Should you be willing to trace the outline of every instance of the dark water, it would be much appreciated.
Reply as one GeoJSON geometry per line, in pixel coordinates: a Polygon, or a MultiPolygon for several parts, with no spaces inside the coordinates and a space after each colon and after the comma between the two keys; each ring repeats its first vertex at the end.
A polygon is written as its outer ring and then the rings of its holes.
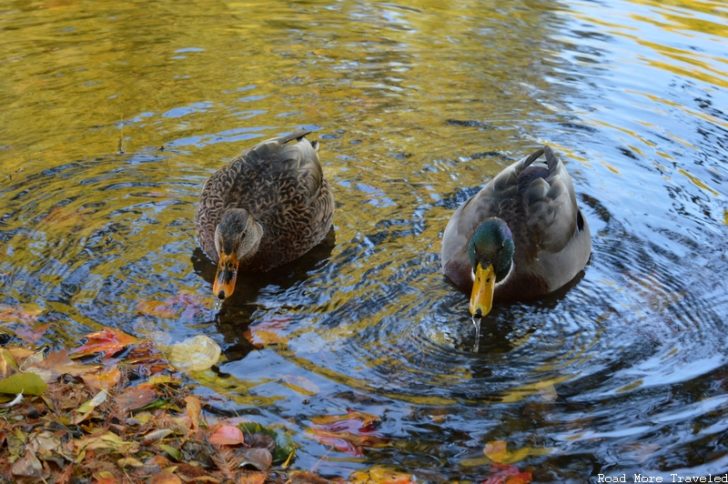
{"type": "Polygon", "coordinates": [[[728,11],[723,1],[695,0],[452,2],[201,2],[196,6],[167,2],[48,2],[6,2],[0,5],[0,304],[39,306],[51,341],[73,346],[84,333],[106,324],[151,337],[166,331],[174,340],[205,332],[222,344],[226,360],[219,370],[191,376],[221,413],[242,414],[266,423],[285,423],[300,446],[294,467],[340,476],[377,464],[394,467],[430,480],[486,478],[493,470],[487,465],[466,465],[492,440],[537,450],[516,466],[533,471],[535,481],[585,481],[599,473],[712,474],[728,471],[728,267],[726,234],[728,230],[728,11]],[[547,141],[567,162],[593,233],[594,254],[583,278],[564,293],[538,303],[497,307],[485,323],[477,354],[465,296],[455,292],[439,275],[439,236],[454,208],[508,163],[547,141]],[[315,129],[337,201],[335,244],[264,279],[253,277],[219,313],[213,309],[208,266],[195,251],[193,207],[204,180],[221,164],[255,142],[302,126],[315,129]],[[345,413],[347,408],[377,414],[382,420],[378,433],[387,443],[355,456],[320,445],[306,430],[315,416],[345,413]],[[172,301],[174,318],[143,314],[139,302],[172,301]],[[250,328],[269,345],[256,350],[243,335],[250,328]]]}

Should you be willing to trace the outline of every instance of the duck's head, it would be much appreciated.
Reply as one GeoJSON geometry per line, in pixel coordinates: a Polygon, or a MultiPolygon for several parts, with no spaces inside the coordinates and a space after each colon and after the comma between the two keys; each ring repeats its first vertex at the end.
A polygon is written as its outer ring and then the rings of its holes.
{"type": "Polygon", "coordinates": [[[218,264],[213,286],[213,293],[222,300],[228,297],[234,292],[238,269],[240,263],[250,258],[257,252],[262,236],[262,228],[245,209],[227,209],[216,228],[214,238],[215,246],[218,256],[218,264]]]}
{"type": "Polygon", "coordinates": [[[496,282],[502,281],[508,274],[512,265],[514,253],[514,244],[511,231],[505,222],[498,218],[490,218],[478,226],[469,241],[468,246],[468,254],[472,269],[473,285],[470,298],[469,309],[472,316],[479,317],[484,317],[491,311],[495,286],[496,282]]]}

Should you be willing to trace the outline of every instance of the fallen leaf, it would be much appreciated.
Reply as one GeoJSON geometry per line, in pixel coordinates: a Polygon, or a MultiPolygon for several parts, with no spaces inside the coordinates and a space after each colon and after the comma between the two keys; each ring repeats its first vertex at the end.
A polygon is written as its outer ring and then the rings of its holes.
{"type": "Polygon", "coordinates": [[[248,465],[251,466],[260,471],[266,471],[272,466],[272,455],[269,450],[261,448],[245,448],[240,450],[240,454],[243,460],[240,464],[241,467],[248,465]]]}
{"type": "Polygon", "coordinates": [[[77,415],[73,421],[74,424],[78,424],[82,422],[88,418],[94,410],[96,408],[105,402],[108,398],[108,394],[106,390],[102,390],[93,397],[93,398],[84,403],[79,407],[77,411],[77,415]]]}
{"type": "Polygon", "coordinates": [[[13,328],[14,333],[25,342],[33,344],[40,340],[50,326],[50,323],[44,324],[32,327],[28,325],[21,325],[13,328]]]}
{"type": "Polygon", "coordinates": [[[27,450],[23,457],[14,462],[11,468],[12,475],[20,476],[33,477],[38,478],[42,476],[43,468],[41,463],[36,456],[34,452],[27,450]]]}
{"type": "Polygon", "coordinates": [[[307,396],[313,396],[319,393],[320,391],[319,387],[308,379],[299,375],[286,375],[281,378],[289,388],[298,393],[307,396]]]}
{"type": "Polygon", "coordinates": [[[131,457],[126,457],[118,460],[117,461],[117,465],[120,467],[132,467],[137,468],[145,466],[142,462],[135,458],[131,457]]]}
{"type": "Polygon", "coordinates": [[[86,336],[87,342],[73,352],[73,356],[77,358],[97,353],[103,353],[107,357],[112,356],[127,346],[139,342],[138,339],[119,330],[108,328],[101,331],[90,334],[86,336]]]}
{"type": "Polygon", "coordinates": [[[211,430],[208,440],[212,444],[220,446],[225,445],[235,445],[242,444],[244,440],[243,432],[237,427],[233,425],[221,423],[214,426],[211,430]]]}
{"type": "Polygon", "coordinates": [[[128,388],[115,398],[116,403],[122,413],[127,413],[127,412],[139,409],[153,402],[158,398],[158,394],[155,389],[144,384],[141,384],[137,386],[128,388]]]}
{"type": "Polygon", "coordinates": [[[489,477],[483,481],[483,484],[529,484],[532,480],[532,473],[528,471],[521,472],[517,467],[510,465],[494,464],[493,468],[496,472],[491,473],[489,477]]]}
{"type": "Polygon", "coordinates": [[[11,306],[3,304],[0,304],[0,322],[23,323],[32,323],[37,321],[38,317],[42,312],[43,310],[36,305],[11,306]]]}
{"type": "Polygon", "coordinates": [[[5,378],[16,372],[18,370],[18,366],[15,359],[12,354],[8,349],[4,348],[0,348],[0,378],[5,378]]]}
{"type": "Polygon", "coordinates": [[[198,335],[170,346],[168,352],[168,358],[170,363],[177,368],[184,371],[200,371],[208,369],[218,362],[221,354],[221,349],[217,343],[209,337],[205,335],[198,335]]]}
{"type": "Polygon", "coordinates": [[[36,353],[36,352],[30,349],[26,348],[17,347],[13,347],[8,349],[12,356],[15,358],[16,362],[20,362],[26,359],[32,355],[36,353]]]}
{"type": "Polygon", "coordinates": [[[47,385],[36,373],[16,373],[6,378],[0,380],[0,393],[12,394],[15,395],[22,393],[28,395],[40,395],[47,390],[47,385]]]}
{"type": "Polygon", "coordinates": [[[497,440],[486,443],[484,450],[485,456],[493,462],[500,464],[512,464],[520,461],[530,456],[539,456],[548,455],[552,450],[548,448],[538,448],[526,447],[513,451],[509,451],[505,441],[497,440]]]}
{"type": "Polygon", "coordinates": [[[171,319],[177,316],[178,312],[173,309],[167,303],[159,301],[140,301],[137,305],[137,311],[142,314],[165,319],[171,319]]]}
{"type": "Polygon", "coordinates": [[[199,429],[201,410],[201,403],[199,398],[195,396],[192,395],[185,397],[186,409],[185,411],[187,416],[189,417],[191,428],[194,433],[197,433],[199,429]]]}
{"type": "Polygon", "coordinates": [[[390,468],[382,466],[374,466],[370,468],[362,471],[355,472],[349,476],[348,482],[355,484],[381,483],[394,484],[409,484],[415,482],[414,478],[412,475],[400,472],[390,468]]]}
{"type": "MultiPolygon", "coordinates": [[[[295,470],[288,473],[288,479],[287,484],[330,484],[336,482],[336,483],[345,481],[337,479],[332,480],[324,478],[310,471],[305,471],[295,470]]],[[[356,472],[352,474],[347,482],[357,482],[350,480],[359,473],[356,472]]],[[[378,481],[367,481],[360,481],[369,484],[373,484],[378,481]]]]}
{"type": "Polygon", "coordinates": [[[157,474],[150,479],[149,484],[182,484],[182,480],[171,471],[166,471],[157,474]]]}
{"type": "Polygon", "coordinates": [[[144,444],[150,444],[160,440],[174,433],[172,429],[157,429],[146,434],[142,440],[144,444]]]}
{"type": "Polygon", "coordinates": [[[379,422],[379,417],[361,412],[350,411],[349,414],[315,417],[311,421],[316,425],[307,430],[321,443],[332,447],[340,451],[357,456],[363,455],[363,448],[381,446],[386,444],[386,439],[374,431],[379,422]]]}
{"type": "Polygon", "coordinates": [[[129,454],[133,454],[139,451],[139,443],[131,441],[125,441],[119,436],[110,431],[103,434],[95,436],[91,436],[75,440],[74,444],[77,454],[76,462],[82,461],[85,456],[85,452],[89,450],[109,450],[124,455],[129,454]]]}
{"type": "Polygon", "coordinates": [[[94,474],[93,473],[94,483],[97,484],[118,484],[120,481],[112,472],[108,471],[100,471],[94,474]]]}
{"type": "Polygon", "coordinates": [[[118,367],[114,367],[107,371],[95,373],[86,373],[81,376],[86,386],[95,391],[104,390],[109,391],[117,385],[121,377],[121,373],[118,367]]]}
{"type": "Polygon", "coordinates": [[[256,471],[251,472],[247,472],[239,476],[235,484],[264,484],[267,477],[267,473],[256,471]]]}
{"type": "Polygon", "coordinates": [[[256,442],[264,440],[256,435],[261,434],[269,436],[271,440],[266,440],[264,444],[270,450],[267,443],[271,441],[274,443],[272,453],[274,463],[278,464],[291,461],[296,451],[296,446],[288,433],[284,431],[280,432],[256,422],[242,422],[237,425],[244,433],[246,444],[256,447],[256,442]]]}
{"type": "Polygon", "coordinates": [[[166,453],[175,460],[177,461],[181,461],[182,459],[182,455],[179,449],[176,448],[169,445],[163,444],[159,444],[159,447],[166,453]]]}
{"type": "Polygon", "coordinates": [[[35,353],[40,358],[29,358],[25,360],[21,366],[22,370],[36,373],[44,379],[48,383],[55,381],[63,374],[69,374],[73,376],[78,376],[95,371],[99,368],[97,365],[86,365],[72,361],[68,356],[67,350],[61,350],[44,356],[42,352],[35,353]]]}

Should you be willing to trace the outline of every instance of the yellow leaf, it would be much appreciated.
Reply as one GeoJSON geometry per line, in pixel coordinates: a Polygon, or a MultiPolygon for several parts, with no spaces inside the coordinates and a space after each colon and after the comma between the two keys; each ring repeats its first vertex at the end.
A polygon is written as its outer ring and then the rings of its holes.
{"type": "Polygon", "coordinates": [[[526,447],[513,451],[509,451],[506,442],[501,440],[488,442],[485,446],[484,451],[485,456],[493,462],[500,464],[512,464],[520,461],[530,456],[540,456],[547,455],[551,452],[551,448],[538,448],[526,447]]]}

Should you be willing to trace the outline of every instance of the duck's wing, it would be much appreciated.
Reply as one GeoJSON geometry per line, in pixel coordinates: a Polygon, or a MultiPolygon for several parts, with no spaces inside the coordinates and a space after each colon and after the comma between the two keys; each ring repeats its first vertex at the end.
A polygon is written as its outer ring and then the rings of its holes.
{"type": "Polygon", "coordinates": [[[515,259],[516,267],[522,271],[527,270],[542,278],[544,270],[536,261],[547,253],[559,253],[569,249],[577,227],[577,221],[580,217],[572,182],[564,165],[548,146],[537,151],[505,168],[476,194],[458,208],[446,227],[441,254],[444,273],[457,285],[467,291],[471,284],[469,261],[467,257],[467,243],[479,224],[491,217],[499,217],[507,223],[512,232],[516,248],[515,259]],[[545,161],[538,161],[543,156],[545,161]]]}
{"type": "Polygon", "coordinates": [[[206,182],[201,194],[196,215],[196,225],[200,246],[211,260],[218,260],[214,245],[214,233],[225,209],[231,207],[245,208],[258,218],[266,219],[273,213],[278,213],[317,203],[326,204],[330,197],[317,154],[318,142],[310,142],[305,136],[311,131],[298,131],[288,135],[263,141],[214,173],[206,182]]]}

